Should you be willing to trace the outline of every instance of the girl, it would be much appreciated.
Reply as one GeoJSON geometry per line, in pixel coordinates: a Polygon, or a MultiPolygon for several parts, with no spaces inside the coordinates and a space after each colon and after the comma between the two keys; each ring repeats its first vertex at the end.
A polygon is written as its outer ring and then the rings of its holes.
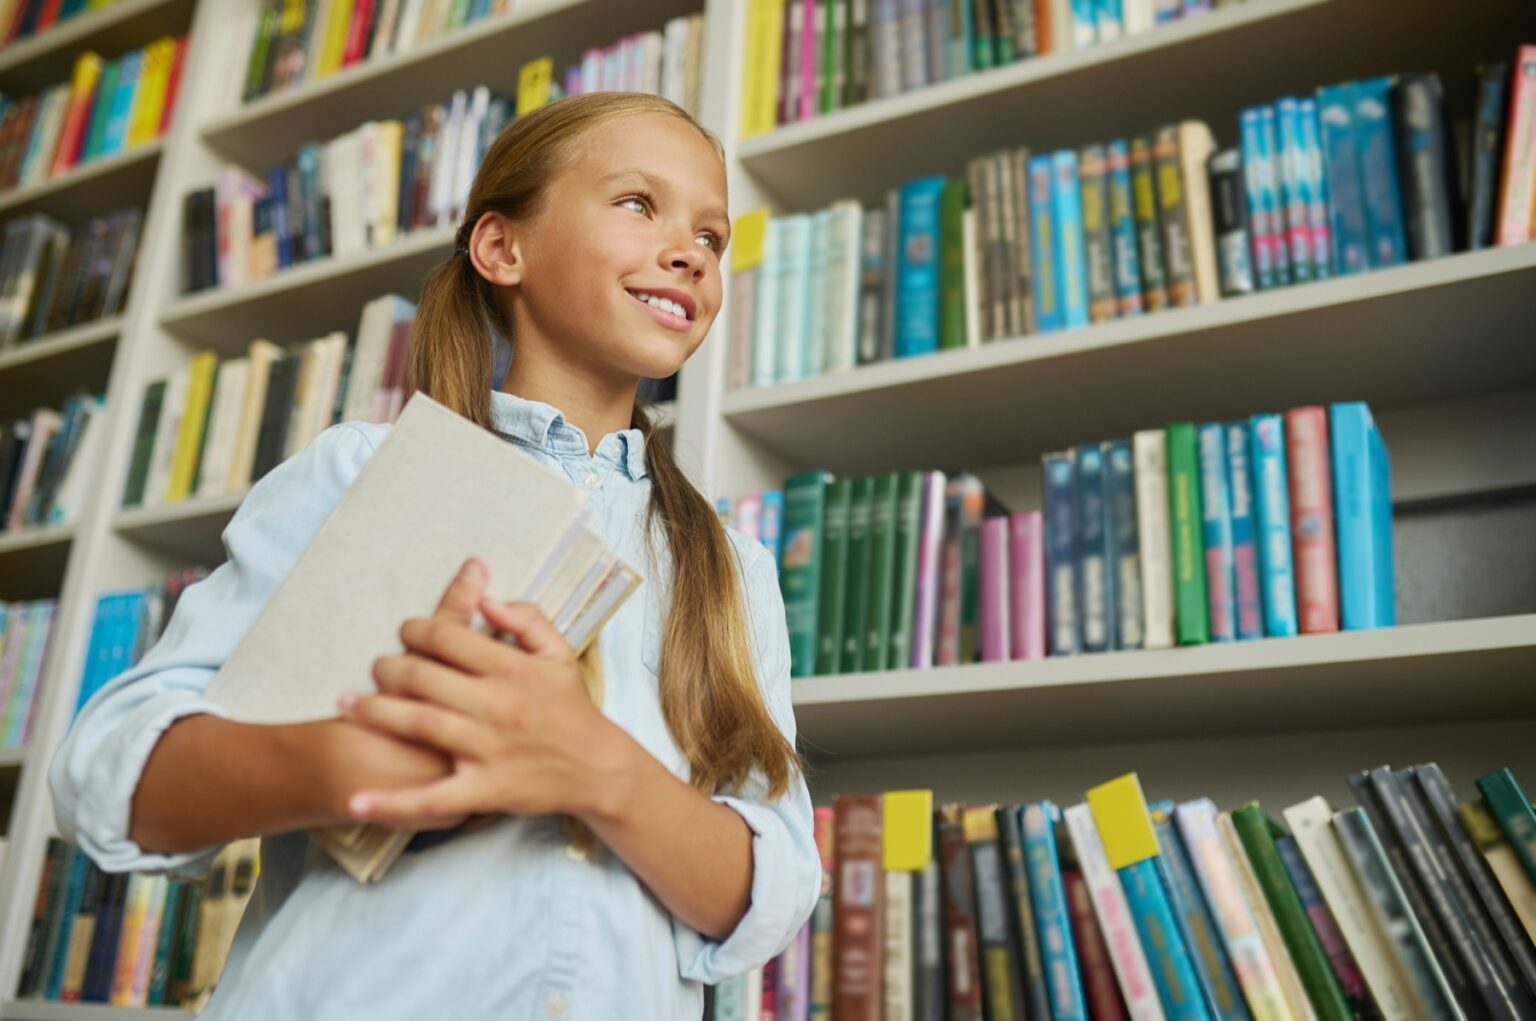
{"type": "Polygon", "coordinates": [[[485,567],[468,562],[431,616],[402,623],[403,650],[374,664],[378,692],[345,697],[337,719],[291,726],[255,726],[224,720],[202,691],[389,428],[353,422],[334,426],[254,486],[224,534],[229,561],[183,596],[160,644],[89,702],[56,755],[50,777],[60,826],[107,871],[205,869],[218,845],[251,833],[265,836],[261,880],[210,1008],[217,1021],[359,1018],[698,1018],[705,984],[761,964],[783,947],[811,913],[821,881],[808,794],[794,750],[787,635],[773,561],[760,546],[722,528],[705,499],[684,478],[635,399],[638,378],[670,375],[702,342],[721,305],[721,257],[729,229],[720,143],[675,106],[652,96],[598,93],[565,99],[513,122],[489,149],[473,184],[453,254],[426,279],[413,332],[412,384],[586,488],[608,546],[650,578],[600,633],[605,690],[594,705],[569,646],[533,607],[485,601],[485,567]],[[363,820],[421,829],[450,827],[471,814],[498,820],[440,841],[418,839],[381,885],[361,887],[309,846],[303,829],[363,820]],[[515,354],[499,391],[492,391],[492,330],[512,339],[515,354]],[[476,612],[517,641],[502,643],[470,627],[476,612]],[[570,840],[556,813],[578,819],[597,841],[570,840]]]}

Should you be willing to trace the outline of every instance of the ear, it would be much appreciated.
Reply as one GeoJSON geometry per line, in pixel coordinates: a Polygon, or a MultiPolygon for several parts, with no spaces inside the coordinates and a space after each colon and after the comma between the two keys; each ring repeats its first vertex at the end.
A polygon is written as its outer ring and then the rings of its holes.
{"type": "Polygon", "coordinates": [[[508,287],[519,284],[524,271],[525,261],[521,226],[500,213],[487,212],[477,221],[469,243],[469,256],[479,274],[492,284],[508,287]]]}

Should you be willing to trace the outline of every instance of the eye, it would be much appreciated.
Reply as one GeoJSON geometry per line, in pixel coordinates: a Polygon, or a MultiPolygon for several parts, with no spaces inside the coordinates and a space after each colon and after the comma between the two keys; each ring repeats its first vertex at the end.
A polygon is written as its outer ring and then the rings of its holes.
{"type": "Polygon", "coordinates": [[[702,231],[695,237],[695,241],[699,242],[705,247],[718,254],[722,246],[722,240],[719,234],[712,231],[702,231]]]}
{"type": "Polygon", "coordinates": [[[652,202],[648,197],[637,194],[624,197],[618,203],[619,207],[632,209],[642,215],[649,215],[652,208],[652,202]]]}

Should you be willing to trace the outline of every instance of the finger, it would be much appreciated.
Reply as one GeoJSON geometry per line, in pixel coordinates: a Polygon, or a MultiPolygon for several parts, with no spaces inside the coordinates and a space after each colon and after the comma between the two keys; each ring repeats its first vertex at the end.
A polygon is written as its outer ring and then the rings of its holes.
{"type": "Polygon", "coordinates": [[[374,662],[373,675],[381,694],[430,702],[474,718],[487,718],[490,714],[493,693],[481,679],[464,673],[423,656],[407,654],[379,658],[374,662]]]}
{"type": "Polygon", "coordinates": [[[507,676],[515,672],[521,659],[527,655],[501,639],[474,629],[467,624],[441,617],[409,619],[401,626],[399,637],[407,651],[429,657],[449,666],[477,676],[507,676]]]}
{"type": "Polygon", "coordinates": [[[362,791],[352,795],[348,802],[349,813],[353,819],[393,826],[403,826],[425,818],[461,817],[486,809],[487,794],[482,790],[483,783],[463,774],[455,774],[423,786],[392,790],[362,791]]]}
{"type": "Polygon", "coordinates": [[[519,648],[531,655],[542,658],[574,658],[574,652],[564,637],[536,605],[526,602],[501,603],[491,599],[482,599],[479,608],[488,623],[515,639],[519,648]]]}
{"type": "Polygon", "coordinates": [[[445,591],[433,615],[441,616],[466,624],[471,623],[479,602],[483,598],[490,574],[484,563],[477,559],[471,558],[464,563],[445,591]]]}
{"type": "Polygon", "coordinates": [[[378,732],[409,742],[433,748],[451,756],[482,760],[491,750],[496,735],[486,726],[463,714],[426,702],[386,695],[363,696],[348,694],[339,699],[339,708],[344,717],[378,732]]]}

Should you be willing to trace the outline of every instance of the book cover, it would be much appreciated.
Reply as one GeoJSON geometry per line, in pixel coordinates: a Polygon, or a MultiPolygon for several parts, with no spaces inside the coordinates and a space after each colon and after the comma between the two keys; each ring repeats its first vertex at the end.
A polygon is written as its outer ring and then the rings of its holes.
{"type": "Polygon", "coordinates": [[[1394,80],[1388,76],[1353,81],[1354,121],[1364,203],[1370,265],[1374,270],[1406,263],[1408,255],[1397,153],[1393,135],[1391,94],[1394,80]]]}
{"type": "Polygon", "coordinates": [[[1203,423],[1198,430],[1200,478],[1201,534],[1209,611],[1209,640],[1217,642],[1233,641],[1236,637],[1236,578],[1230,481],[1227,462],[1225,426],[1220,423],[1203,423]]]}
{"type": "Polygon", "coordinates": [[[1192,422],[1172,423],[1166,429],[1170,526],[1176,633],[1178,645],[1201,644],[1210,641],[1209,619],[1202,528],[1203,513],[1200,489],[1200,462],[1196,429],[1192,422]]]}
{"type": "Polygon", "coordinates": [[[1228,422],[1222,427],[1226,446],[1226,466],[1231,510],[1236,637],[1242,641],[1264,637],[1256,509],[1254,505],[1254,477],[1250,465],[1250,433],[1248,421],[1228,422]]]}
{"type": "Polygon", "coordinates": [[[1080,150],[1079,165],[1083,229],[1085,234],[1085,253],[1089,298],[1089,317],[1094,323],[1116,318],[1117,308],[1113,262],[1114,254],[1108,204],[1105,148],[1100,145],[1090,145],[1080,150]]]}
{"type": "Polygon", "coordinates": [[[1392,87],[1392,116],[1401,182],[1408,255],[1415,260],[1451,255],[1455,247],[1451,212],[1452,192],[1450,162],[1452,150],[1444,113],[1442,88],[1438,76],[1432,73],[1401,75],[1392,87]]]}
{"type": "Polygon", "coordinates": [[[832,1003],[834,917],[833,887],[835,872],[835,809],[831,806],[816,806],[813,811],[814,836],[822,867],[822,879],[819,897],[811,919],[810,972],[808,1015],[814,1021],[830,1021],[832,1003]]]}
{"type": "Polygon", "coordinates": [[[1159,215],[1162,228],[1169,306],[1180,307],[1196,304],[1198,298],[1196,286],[1187,192],[1181,165],[1180,132],[1177,126],[1170,125],[1159,129],[1153,138],[1152,151],[1159,215]]]}
{"type": "Polygon", "coordinates": [[[945,177],[934,175],[909,181],[901,187],[897,270],[896,325],[894,353],[897,358],[933,352],[939,348],[940,276],[939,268],[940,226],[940,196],[946,182],[945,177]]]}
{"type": "Polygon", "coordinates": [[[1106,184],[1108,208],[1107,214],[1112,233],[1112,266],[1117,314],[1121,317],[1140,315],[1143,311],[1141,271],[1137,240],[1137,226],[1131,176],[1129,148],[1124,140],[1114,140],[1106,148],[1106,184]]]}
{"type": "Polygon", "coordinates": [[[813,274],[814,240],[813,217],[807,214],[797,214],[774,221],[780,224],[780,290],[778,296],[782,303],[777,334],[769,334],[769,339],[775,342],[777,361],[775,382],[795,381],[812,375],[811,330],[815,284],[820,283],[813,274]]]}
{"type": "Polygon", "coordinates": [[[1062,819],[1059,808],[1048,800],[1020,806],[1020,819],[1031,897],[1039,932],[1052,1017],[1061,1021],[1087,1021],[1088,1017],[1077,953],[1071,938],[1071,924],[1057,843],[1056,829],[1062,819]]]}
{"type": "Polygon", "coordinates": [[[1149,311],[1158,311],[1170,306],[1168,276],[1159,203],[1155,180],[1156,174],[1152,140],[1145,136],[1131,138],[1129,158],[1137,235],[1143,305],[1149,311]]]}
{"type": "Polygon", "coordinates": [[[1046,454],[1042,459],[1043,481],[1043,520],[1046,579],[1046,605],[1050,655],[1070,655],[1080,651],[1079,609],[1076,548],[1074,460],[1070,452],[1046,454]]]}
{"type": "Polygon", "coordinates": [[[1392,626],[1396,621],[1390,481],[1390,465],[1386,449],[1368,406],[1361,401],[1330,404],[1329,415],[1341,627],[1347,630],[1392,626]]]}
{"type": "Polygon", "coordinates": [[[835,848],[833,1004],[833,1015],[840,1019],[879,1021],[882,1011],[882,953],[884,946],[884,906],[882,800],[879,795],[839,795],[835,805],[835,848]]]}
{"type": "Polygon", "coordinates": [[[1061,270],[1059,264],[1058,226],[1055,222],[1054,177],[1052,157],[1048,155],[1031,157],[1028,161],[1030,238],[1034,261],[1033,298],[1036,328],[1040,333],[1062,329],[1067,324],[1061,298],[1061,270]]]}
{"type": "Polygon", "coordinates": [[[1171,647],[1174,643],[1174,597],[1166,434],[1164,430],[1143,430],[1133,436],[1134,473],[1141,593],[1142,597],[1144,647],[1150,649],[1171,647]]]}
{"type": "Polygon", "coordinates": [[[1098,444],[1083,444],[1072,449],[1074,550],[1076,565],[1074,586],[1078,596],[1079,644],[1083,652],[1105,652],[1115,647],[1115,625],[1114,554],[1109,527],[1106,491],[1104,452],[1098,444]]]}
{"type": "Polygon", "coordinates": [[[821,588],[817,601],[817,636],[815,674],[828,675],[838,672],[841,660],[848,578],[853,486],[853,479],[837,478],[826,485],[822,532],[820,582],[821,588]]]}
{"type": "Polygon", "coordinates": [[[1230,297],[1253,292],[1256,288],[1251,257],[1247,191],[1241,153],[1237,148],[1221,150],[1210,158],[1208,165],[1219,284],[1222,297],[1230,297]]]}
{"type": "Polygon", "coordinates": [[[976,884],[973,876],[969,846],[964,828],[965,808],[958,804],[944,804],[938,810],[937,823],[943,884],[948,1018],[952,1021],[983,1021],[983,996],[976,914],[976,884]]]}
{"type": "Polygon", "coordinates": [[[1040,511],[1014,513],[1009,520],[1010,545],[1007,559],[1010,572],[1010,590],[1008,598],[1011,615],[1009,634],[1013,659],[1042,659],[1046,656],[1047,644],[1043,519],[1040,511]]]}
{"type": "Polygon", "coordinates": [[[801,677],[814,675],[817,658],[817,634],[820,617],[819,609],[827,491],[832,480],[829,473],[815,471],[786,478],[784,490],[783,542],[781,555],[780,585],[785,604],[792,662],[791,676],[801,677]]]}
{"type": "Polygon", "coordinates": [[[1339,606],[1327,413],[1323,407],[1295,408],[1286,413],[1285,428],[1289,470],[1289,491],[1292,522],[1292,543],[1300,632],[1305,633],[1333,632],[1339,629],[1339,606]]]}
{"type": "Polygon", "coordinates": [[[966,347],[967,313],[964,281],[967,252],[963,240],[963,223],[968,195],[966,179],[953,177],[945,183],[940,193],[938,242],[939,248],[939,287],[940,291],[938,349],[946,350],[966,347]]]}
{"type": "Polygon", "coordinates": [[[1097,1021],[1126,1021],[1128,1014],[1113,971],[1104,937],[1094,913],[1091,895],[1076,861],[1072,858],[1068,867],[1063,867],[1062,876],[1071,919],[1071,933],[1084,979],[1084,993],[1087,1015],[1097,1021]]]}
{"type": "Polygon", "coordinates": [[[1265,634],[1271,638],[1298,634],[1295,581],[1292,554],[1290,498],[1284,420],[1279,414],[1254,415],[1249,422],[1253,467],[1254,505],[1265,634]]]}
{"type": "Polygon", "coordinates": [[[1339,274],[1350,274],[1364,271],[1372,266],[1362,173],[1362,161],[1355,123],[1354,89],[1350,82],[1320,88],[1317,93],[1318,116],[1328,208],[1333,271],[1339,274]]]}
{"type": "Polygon", "coordinates": [[[1053,184],[1052,191],[1053,207],[1052,214],[1055,230],[1058,284],[1064,326],[1068,328],[1087,325],[1089,321],[1089,292],[1077,155],[1073,150],[1060,150],[1052,154],[1053,184]]]}
{"type": "Polygon", "coordinates": [[[828,672],[857,673],[864,669],[864,653],[868,628],[867,614],[869,605],[872,568],[872,517],[874,509],[875,477],[862,477],[852,482],[848,513],[847,547],[839,660],[836,669],[828,672]]]}

